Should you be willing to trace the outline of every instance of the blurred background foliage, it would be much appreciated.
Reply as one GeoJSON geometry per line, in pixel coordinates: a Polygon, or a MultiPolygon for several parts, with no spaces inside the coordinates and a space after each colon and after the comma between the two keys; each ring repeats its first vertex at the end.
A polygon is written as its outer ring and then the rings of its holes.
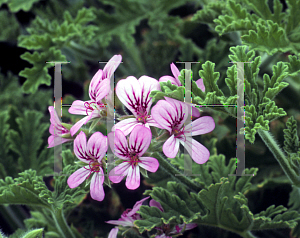
{"type": "MultiPolygon", "coordinates": [[[[108,61],[115,54],[122,54],[122,63],[115,73],[115,82],[130,75],[138,77],[145,75],[158,79],[164,75],[171,75],[170,63],[184,61],[201,62],[192,66],[194,81],[199,78],[198,72],[207,60],[215,63],[215,71],[220,72],[219,87],[225,94],[230,92],[225,83],[226,71],[229,66],[229,47],[242,44],[239,33],[233,32],[223,35],[219,35],[212,20],[203,23],[191,20],[196,12],[209,4],[201,0],[188,1],[184,0],[112,0],[60,0],[32,0],[28,1],[8,0],[0,0],[0,122],[0,178],[4,179],[6,176],[17,177],[19,173],[30,168],[36,170],[39,175],[51,174],[53,166],[53,148],[47,150],[49,133],[50,117],[48,106],[53,105],[54,73],[53,64],[46,64],[45,61],[70,61],[71,63],[62,66],[62,82],[63,104],[69,105],[75,100],[87,100],[89,82],[99,68],[103,68],[105,64],[99,63],[108,61]]],[[[105,188],[106,196],[104,201],[100,203],[92,200],[88,194],[69,214],[68,221],[73,224],[84,237],[105,237],[112,227],[103,221],[118,219],[122,211],[133,206],[135,202],[141,198],[144,190],[154,185],[163,186],[168,179],[159,169],[156,174],[151,174],[137,190],[131,191],[126,189],[123,182],[113,185],[113,189],[105,188]]],[[[258,213],[273,204],[288,207],[289,195],[292,189],[288,180],[278,164],[260,138],[256,136],[255,144],[246,143],[246,167],[258,167],[259,171],[252,181],[253,185],[246,195],[249,201],[249,208],[254,213],[258,213]]],[[[196,138],[208,148],[212,154],[224,154],[227,162],[236,156],[236,119],[206,108],[202,115],[212,115],[216,123],[216,131],[196,138]]],[[[7,234],[11,234],[19,228],[24,229],[45,227],[51,232],[51,224],[44,223],[40,211],[23,206],[1,206],[0,227],[7,234]]],[[[299,97],[294,93],[299,91],[299,74],[289,81],[290,85],[275,98],[276,106],[286,109],[287,115],[271,122],[270,130],[278,142],[283,146],[285,124],[289,117],[293,115],[298,124],[298,134],[300,134],[300,118],[299,97]]],[[[272,66],[279,61],[287,62],[289,52],[277,54],[275,59],[257,51],[256,56],[260,55],[264,57],[258,77],[258,83],[262,89],[262,77],[263,73],[272,74],[272,66]]],[[[187,237],[200,237],[205,233],[207,237],[239,237],[225,230],[202,227],[184,235],[187,237]]],[[[283,229],[277,232],[267,231],[256,233],[266,237],[287,237],[291,230],[283,229]]],[[[62,112],[62,121],[66,123],[74,123],[81,117],[67,113],[68,106],[64,106],[62,112]]],[[[53,180],[51,176],[45,176],[44,180],[49,189],[53,189],[53,180]]],[[[73,149],[71,145],[65,143],[62,150],[73,149]]],[[[177,63],[177,67],[182,70],[183,64],[177,63]]],[[[288,7],[283,0],[283,11],[288,7]]]]}

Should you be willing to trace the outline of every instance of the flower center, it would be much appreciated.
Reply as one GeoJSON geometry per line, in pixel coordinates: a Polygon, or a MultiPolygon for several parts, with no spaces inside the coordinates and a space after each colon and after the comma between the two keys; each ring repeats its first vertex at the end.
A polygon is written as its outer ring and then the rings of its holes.
{"type": "Polygon", "coordinates": [[[148,118],[151,116],[146,114],[148,113],[143,110],[141,111],[137,111],[138,117],[136,118],[138,122],[143,122],[141,123],[146,124],[147,118],[148,118]]]}
{"type": "Polygon", "coordinates": [[[100,170],[100,167],[103,165],[97,161],[90,161],[89,163],[89,167],[88,169],[84,167],[84,169],[89,170],[90,170],[90,173],[86,179],[88,179],[90,176],[92,172],[97,172],[97,174],[100,170]]]}
{"type": "Polygon", "coordinates": [[[186,141],[186,138],[184,134],[184,127],[180,130],[174,129],[172,130],[172,134],[174,134],[174,137],[177,138],[181,136],[182,134],[185,138],[186,141]]]}
{"type": "Polygon", "coordinates": [[[84,105],[86,109],[86,113],[88,116],[88,111],[93,112],[93,111],[98,109],[99,105],[101,107],[105,107],[105,105],[101,103],[91,102],[92,103],[86,102],[85,101],[84,105]]]}
{"type": "Polygon", "coordinates": [[[63,127],[62,128],[62,134],[70,133],[69,132],[69,130],[63,127]]]}

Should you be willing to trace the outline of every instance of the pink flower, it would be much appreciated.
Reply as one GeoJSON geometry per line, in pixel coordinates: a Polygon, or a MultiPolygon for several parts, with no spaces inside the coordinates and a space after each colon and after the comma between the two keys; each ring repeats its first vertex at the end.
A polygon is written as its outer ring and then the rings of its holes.
{"type": "MultiPolygon", "coordinates": [[[[171,83],[177,86],[182,86],[182,85],[179,79],[180,73],[180,72],[177,67],[176,67],[174,63],[171,63],[170,65],[172,73],[174,77],[166,75],[167,76],[162,76],[159,80],[159,82],[164,82],[171,81],[171,83]]],[[[197,86],[204,92],[205,92],[205,87],[203,83],[203,79],[201,78],[196,81],[197,86]]],[[[199,117],[200,115],[200,113],[198,109],[193,106],[192,107],[192,113],[193,117],[199,117]]]]}
{"type": "Polygon", "coordinates": [[[127,209],[122,213],[121,218],[120,218],[117,220],[113,220],[107,221],[107,223],[115,225],[119,225],[123,226],[134,227],[133,221],[134,222],[135,220],[139,220],[141,219],[140,215],[136,213],[140,208],[143,202],[149,198],[149,196],[137,202],[136,202],[132,209],[127,209]]]}
{"type": "Polygon", "coordinates": [[[117,238],[118,230],[120,229],[116,228],[113,228],[110,232],[108,236],[108,238],[117,238]]]}
{"type": "Polygon", "coordinates": [[[106,106],[100,101],[105,98],[110,92],[110,78],[111,76],[119,65],[122,59],[121,55],[114,55],[105,66],[103,70],[99,69],[97,73],[93,77],[90,84],[89,89],[89,96],[91,100],[87,101],[83,101],[79,100],[74,101],[68,111],[72,114],[83,115],[87,115],[80,120],[72,127],[70,131],[72,136],[80,129],[82,125],[87,123],[88,121],[92,119],[101,117],[100,112],[105,109],[106,106]]]}
{"type": "Polygon", "coordinates": [[[141,76],[138,81],[134,76],[130,76],[125,79],[119,81],[116,87],[116,93],[121,102],[131,111],[136,118],[131,118],[123,120],[115,125],[112,129],[113,132],[117,129],[121,130],[124,134],[126,136],[132,131],[134,127],[138,125],[142,125],[148,128],[151,126],[156,126],[156,123],[148,113],[149,113],[152,102],[150,95],[151,91],[156,90],[160,90],[160,86],[157,80],[153,78],[146,76],[141,76]]]}
{"type": "Polygon", "coordinates": [[[151,142],[152,135],[150,129],[140,125],[137,125],[132,131],[129,138],[129,146],[127,145],[127,141],[125,136],[122,131],[117,129],[115,132],[111,132],[108,135],[108,141],[111,149],[118,158],[119,158],[125,161],[123,162],[110,171],[109,175],[109,179],[114,183],[119,183],[127,174],[126,183],[126,188],[133,190],[140,186],[140,171],[139,167],[143,168],[148,171],[152,172],[156,172],[159,166],[157,159],[150,157],[140,157],[145,153],[149,146],[151,142]],[[115,139],[113,139],[114,133],[115,133],[115,139]]]}
{"type": "MultiPolygon", "coordinates": [[[[154,228],[164,233],[161,234],[154,237],[157,238],[173,238],[170,236],[167,235],[173,235],[173,236],[182,232],[184,227],[184,224],[177,225],[172,229],[170,229],[170,225],[169,224],[165,224],[161,227],[156,227],[154,228]]],[[[152,206],[156,207],[162,211],[163,213],[164,211],[164,210],[159,202],[158,202],[153,199],[151,199],[149,203],[150,208],[152,206]]],[[[196,223],[189,223],[191,224],[186,224],[185,230],[190,230],[198,226],[196,223]]]]}
{"type": "Polygon", "coordinates": [[[90,185],[90,192],[91,196],[94,200],[101,201],[103,200],[105,195],[103,187],[104,177],[104,173],[102,167],[102,159],[106,153],[108,147],[107,142],[107,137],[99,132],[95,132],[89,139],[88,144],[86,141],[86,137],[85,133],[81,131],[74,141],[74,152],[78,159],[85,163],[89,164],[81,168],[76,171],[68,178],[67,182],[70,188],[74,188],[80,185],[84,180],[89,178],[92,173],[93,173],[90,185]]]}
{"type": "Polygon", "coordinates": [[[74,139],[62,138],[58,140],[57,139],[57,138],[70,135],[70,131],[63,126],[62,125],[56,112],[53,106],[49,106],[48,109],[50,113],[50,120],[51,124],[49,128],[49,133],[50,131],[51,136],[49,136],[48,141],[49,146],[47,147],[50,148],[66,142],[71,141],[74,139]]]}
{"type": "Polygon", "coordinates": [[[188,116],[188,106],[182,102],[171,98],[165,97],[166,101],[161,99],[152,109],[151,113],[154,120],[159,124],[161,129],[165,129],[169,132],[170,136],[166,141],[163,146],[163,151],[166,156],[170,158],[174,158],[178,152],[179,148],[179,142],[186,148],[191,157],[196,163],[201,164],[205,163],[209,159],[210,153],[208,149],[192,138],[190,143],[186,138],[189,136],[194,136],[208,133],[214,130],[215,124],[213,118],[208,116],[205,116],[197,119],[185,127],[182,128],[188,116]]]}

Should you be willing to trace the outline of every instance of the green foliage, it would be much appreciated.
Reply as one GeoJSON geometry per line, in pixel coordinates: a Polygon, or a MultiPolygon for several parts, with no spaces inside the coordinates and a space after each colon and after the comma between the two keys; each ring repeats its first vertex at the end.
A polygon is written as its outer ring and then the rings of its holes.
{"type": "Polygon", "coordinates": [[[46,62],[55,61],[66,61],[66,57],[62,53],[62,49],[64,46],[69,47],[77,47],[77,42],[82,44],[93,43],[96,27],[92,25],[86,26],[89,22],[95,19],[95,15],[92,8],[91,9],[83,8],[77,12],[77,15],[74,19],[67,10],[64,14],[64,22],[60,24],[55,20],[52,21],[44,20],[38,17],[33,21],[30,28],[26,29],[31,35],[21,35],[18,40],[19,42],[18,46],[30,49],[41,50],[42,52],[35,51],[34,53],[26,52],[20,57],[34,65],[32,68],[26,68],[25,70],[21,71],[19,75],[28,79],[23,85],[23,89],[25,93],[34,93],[40,84],[50,85],[51,79],[47,69],[54,65],[46,62]],[[85,42],[80,37],[84,35],[85,42]]]}
{"type": "Polygon", "coordinates": [[[291,228],[295,227],[297,223],[296,221],[299,220],[299,216],[298,212],[294,211],[286,211],[289,210],[281,205],[275,208],[275,205],[271,205],[273,206],[268,207],[266,211],[263,211],[258,214],[255,214],[253,219],[254,219],[252,230],[268,229],[272,229],[275,225],[278,228],[287,228],[287,227],[291,228]],[[283,212],[285,213],[281,214],[279,214],[283,212]]]}
{"type": "Polygon", "coordinates": [[[1,0],[0,2],[0,6],[5,3],[7,3],[8,6],[10,11],[13,12],[17,12],[21,10],[25,11],[29,11],[32,7],[33,4],[39,1],[40,0],[30,0],[26,1],[18,0],[1,0]]]}
{"type": "Polygon", "coordinates": [[[44,115],[40,112],[34,111],[25,111],[24,116],[16,118],[16,122],[18,125],[18,131],[11,129],[8,131],[7,140],[9,144],[9,148],[19,156],[17,164],[14,166],[20,171],[25,170],[30,168],[38,171],[38,175],[44,175],[52,171],[48,167],[51,162],[50,157],[51,159],[50,150],[45,147],[41,152],[41,146],[43,142],[42,136],[48,127],[47,123],[41,123],[41,119],[44,115]]]}
{"type": "Polygon", "coordinates": [[[269,6],[268,1],[252,0],[235,1],[231,0],[226,1],[218,0],[209,3],[196,13],[192,19],[192,20],[210,24],[214,27],[216,32],[220,35],[236,31],[241,31],[243,43],[247,45],[252,49],[258,50],[272,54],[279,52],[286,52],[290,51],[298,55],[300,48],[299,21],[300,21],[299,16],[300,2],[297,0],[288,0],[287,2],[288,8],[286,12],[282,12],[283,6],[279,0],[273,0],[273,14],[269,6]],[[251,15],[250,11],[254,11],[251,15]]]}
{"type": "Polygon", "coordinates": [[[12,14],[6,11],[2,11],[4,10],[0,11],[0,17],[1,21],[0,24],[0,28],[2,29],[0,33],[0,41],[14,40],[15,41],[20,33],[20,27],[18,22],[15,16],[12,14]],[[11,27],[5,27],[9,25],[11,27]]]}
{"type": "Polygon", "coordinates": [[[197,13],[193,15],[192,21],[195,21],[203,23],[212,24],[213,24],[213,20],[217,18],[220,14],[221,15],[223,10],[226,5],[224,2],[218,1],[220,2],[210,2],[207,4],[205,4],[201,10],[197,11],[197,13]]]}
{"type": "MultiPolygon", "coordinates": [[[[74,156],[70,150],[66,150],[62,152],[62,154],[63,162],[65,166],[62,172],[62,176],[59,176],[55,177],[54,184],[54,191],[51,198],[48,199],[48,202],[54,206],[56,210],[57,209],[61,209],[64,207],[66,211],[66,209],[70,209],[78,205],[86,195],[87,191],[81,188],[80,186],[72,189],[68,186],[67,181],[68,177],[79,168],[78,167],[77,165],[73,165],[74,163],[74,156]]],[[[87,189],[88,189],[89,192],[89,186],[87,189]]]]}
{"type": "Polygon", "coordinates": [[[150,97],[153,97],[153,102],[157,102],[159,100],[164,100],[164,96],[176,99],[180,101],[184,101],[184,96],[185,96],[184,92],[185,90],[183,86],[179,86],[179,87],[173,84],[172,85],[170,81],[166,82],[160,82],[161,90],[162,91],[154,90],[152,91],[150,95],[150,97]]]}
{"type": "Polygon", "coordinates": [[[6,177],[5,180],[0,179],[0,204],[18,204],[23,205],[38,206],[50,209],[51,207],[47,199],[51,197],[51,192],[47,188],[41,176],[36,176],[36,171],[30,169],[18,174],[20,175],[20,177],[13,179],[10,177],[6,177]]]}
{"type": "Polygon", "coordinates": [[[293,116],[292,116],[287,120],[286,125],[287,129],[285,129],[283,130],[284,134],[284,145],[283,149],[289,154],[290,153],[297,153],[297,152],[299,148],[299,138],[297,134],[297,121],[295,120],[293,116]]]}

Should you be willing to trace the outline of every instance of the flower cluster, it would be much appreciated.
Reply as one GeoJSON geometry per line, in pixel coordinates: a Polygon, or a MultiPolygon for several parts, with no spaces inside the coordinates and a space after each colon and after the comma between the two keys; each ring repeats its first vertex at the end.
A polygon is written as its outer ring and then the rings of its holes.
{"type": "MultiPolygon", "coordinates": [[[[126,177],[126,187],[131,190],[136,189],[140,186],[140,173],[142,169],[155,173],[160,165],[156,158],[151,157],[151,153],[147,152],[152,140],[152,134],[151,129],[156,130],[156,128],[164,130],[166,139],[162,148],[165,157],[173,158],[177,155],[180,143],[184,146],[194,161],[199,164],[205,163],[210,157],[209,150],[191,137],[211,132],[215,126],[213,118],[208,116],[201,117],[184,126],[185,122],[190,114],[190,105],[186,103],[167,97],[159,101],[151,109],[152,103],[150,93],[154,90],[160,90],[160,82],[169,81],[178,86],[182,86],[178,79],[179,71],[172,62],[171,67],[174,77],[164,76],[157,80],[147,76],[142,76],[138,79],[132,76],[123,79],[118,82],[116,88],[116,94],[119,99],[133,115],[132,118],[122,120],[113,126],[112,131],[106,136],[99,132],[95,132],[89,136],[81,127],[89,122],[100,119],[112,113],[112,109],[108,108],[112,101],[110,87],[110,79],[122,60],[121,55],[115,55],[109,61],[103,70],[99,69],[92,79],[89,88],[89,94],[90,100],[86,101],[75,100],[69,110],[69,113],[86,116],[72,126],[67,124],[61,123],[53,107],[49,107],[51,124],[49,130],[51,134],[48,140],[50,148],[62,143],[74,141],[74,152],[82,167],[76,171],[68,178],[67,182],[70,188],[75,188],[91,177],[90,182],[90,193],[93,200],[102,201],[105,196],[103,186],[105,180],[104,176],[108,176],[109,180],[114,183],[119,183],[126,177]],[[119,164],[107,173],[106,168],[106,153],[109,146],[118,159],[119,164]],[[61,137],[60,143],[55,139],[61,137]]],[[[133,227],[133,221],[141,218],[136,212],[146,198],[136,203],[132,210],[126,210],[118,221],[110,221],[107,223],[118,225],[133,227]]],[[[169,237],[168,235],[180,234],[185,229],[192,229],[195,224],[179,224],[173,227],[166,225],[162,227],[157,227],[158,237],[169,237]]],[[[151,199],[150,206],[155,206],[163,212],[162,208],[158,202],[151,199]]],[[[201,90],[205,90],[202,79],[198,79],[196,83],[201,90]]],[[[111,232],[109,237],[116,237],[119,228],[114,228],[111,232]]],[[[201,116],[199,110],[193,107],[192,114],[197,117],[201,116]]]]}

